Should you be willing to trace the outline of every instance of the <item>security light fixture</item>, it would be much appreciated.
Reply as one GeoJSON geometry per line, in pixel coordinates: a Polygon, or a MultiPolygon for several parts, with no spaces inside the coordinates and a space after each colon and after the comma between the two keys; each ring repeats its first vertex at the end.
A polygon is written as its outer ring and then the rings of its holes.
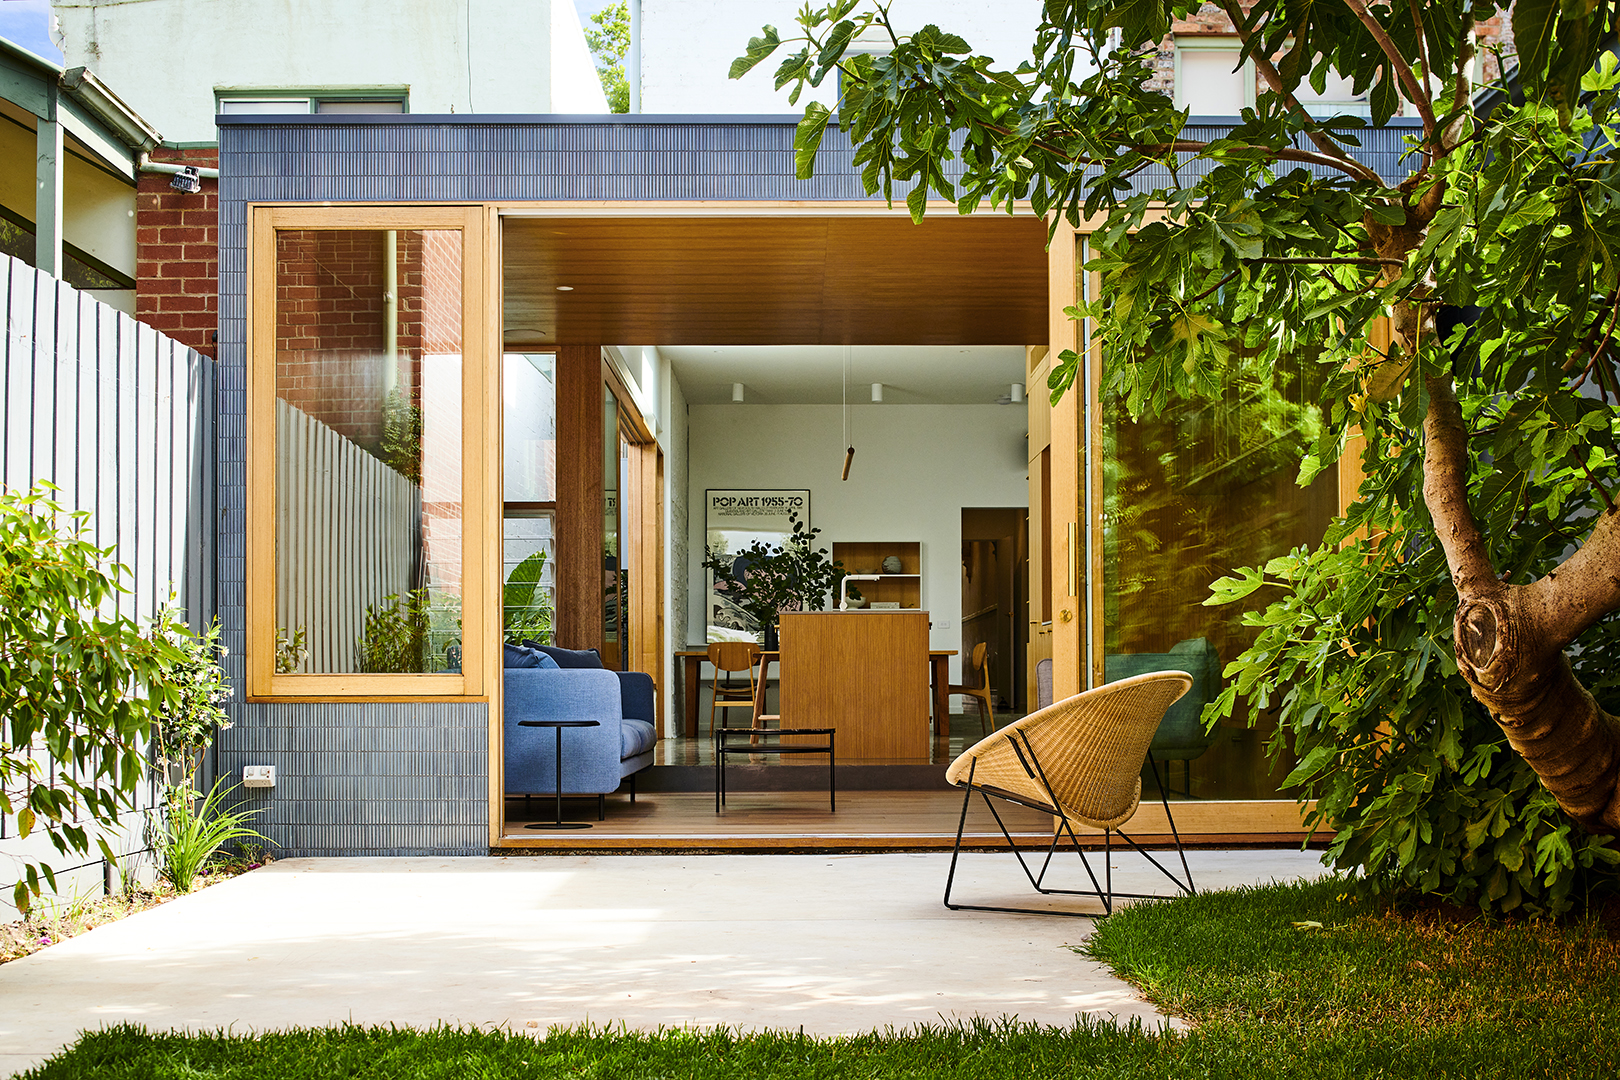
{"type": "Polygon", "coordinates": [[[171,177],[171,188],[182,193],[190,194],[199,192],[201,187],[201,176],[197,167],[185,166],[171,177]]]}

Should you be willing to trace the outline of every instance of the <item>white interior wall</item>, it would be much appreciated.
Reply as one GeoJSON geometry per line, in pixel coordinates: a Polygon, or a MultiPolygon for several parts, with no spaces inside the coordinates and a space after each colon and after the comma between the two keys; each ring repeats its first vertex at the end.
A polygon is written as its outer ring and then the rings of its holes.
{"type": "MultiPolygon", "coordinates": [[[[792,406],[731,404],[690,406],[690,467],[687,581],[689,596],[686,642],[703,642],[705,491],[710,488],[778,488],[811,490],[811,526],[821,529],[818,547],[842,541],[920,541],[922,561],[922,604],[932,615],[931,647],[960,648],[962,507],[1027,507],[1027,415],[1022,407],[989,405],[940,406],[863,404],[851,406],[853,442],[857,451],[849,481],[840,481],[843,458],[843,409],[839,406],[814,405],[792,406]]],[[[960,658],[952,658],[952,680],[960,681],[960,658]]]]}

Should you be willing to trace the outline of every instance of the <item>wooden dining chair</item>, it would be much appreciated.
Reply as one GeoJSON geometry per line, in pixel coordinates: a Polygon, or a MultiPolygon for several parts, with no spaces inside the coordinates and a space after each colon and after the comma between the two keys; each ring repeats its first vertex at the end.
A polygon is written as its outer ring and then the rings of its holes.
{"type": "Polygon", "coordinates": [[[715,670],[712,686],[711,717],[711,736],[716,726],[716,714],[719,709],[742,708],[750,710],[750,717],[755,709],[756,685],[754,670],[762,648],[755,642],[717,642],[707,645],[707,658],[715,670]],[[736,678],[738,673],[746,673],[746,682],[736,678]]]}
{"type": "Polygon", "coordinates": [[[773,652],[762,652],[758,658],[758,666],[757,687],[752,718],[752,726],[756,728],[770,728],[772,720],[780,727],[780,714],[771,714],[766,712],[769,681],[768,674],[770,664],[780,660],[780,654],[773,652]]]}
{"type": "Polygon", "coordinates": [[[988,668],[987,643],[981,642],[975,645],[971,653],[968,670],[965,674],[963,685],[951,684],[947,686],[947,694],[960,694],[975,701],[980,715],[981,725],[981,734],[988,734],[995,726],[988,668]]]}

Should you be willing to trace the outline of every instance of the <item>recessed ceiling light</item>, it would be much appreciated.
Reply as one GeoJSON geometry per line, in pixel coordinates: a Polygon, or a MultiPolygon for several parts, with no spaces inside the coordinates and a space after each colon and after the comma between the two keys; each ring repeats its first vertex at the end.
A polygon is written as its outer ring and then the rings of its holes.
{"type": "Polygon", "coordinates": [[[556,287],[556,291],[562,292],[575,291],[572,286],[560,285],[556,287]]]}

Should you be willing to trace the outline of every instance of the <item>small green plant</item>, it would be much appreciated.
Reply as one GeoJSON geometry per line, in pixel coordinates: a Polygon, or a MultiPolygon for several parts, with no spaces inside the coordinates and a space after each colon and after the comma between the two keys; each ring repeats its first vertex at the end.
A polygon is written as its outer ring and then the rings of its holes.
{"type": "Polygon", "coordinates": [[[290,637],[285,627],[277,627],[275,637],[276,672],[281,674],[297,672],[308,659],[308,647],[306,641],[306,625],[300,624],[290,637]]]}
{"type": "MultiPolygon", "coordinates": [[[[145,772],[144,745],[153,725],[180,700],[167,675],[186,659],[167,631],[182,632],[170,610],[159,611],[153,629],[111,612],[128,570],[112,562],[112,549],[99,549],[84,535],[86,513],[67,514],[51,497],[54,486],[42,484],[27,492],[0,491],[0,715],[5,718],[4,738],[0,738],[0,814],[13,818],[19,839],[41,828],[59,853],[85,854],[98,844],[106,858],[117,860],[105,838],[91,838],[101,825],[111,827],[132,804],[145,772]]],[[[45,862],[22,863],[11,899],[24,912],[46,884],[55,889],[54,871],[45,862]]]]}
{"type": "Polygon", "coordinates": [[[177,892],[183,894],[191,891],[197,875],[225,844],[240,841],[273,843],[248,825],[249,819],[261,811],[254,809],[227,812],[223,807],[223,799],[236,787],[221,789],[221,781],[217,781],[199,801],[193,788],[176,786],[170,789],[164,806],[161,828],[153,839],[158,858],[159,873],[177,892]]]}
{"type": "Polygon", "coordinates": [[[220,641],[221,628],[217,617],[202,634],[193,633],[183,621],[171,598],[154,625],[153,632],[180,655],[168,671],[167,682],[175,695],[152,732],[152,751],[163,784],[192,788],[202,752],[211,744],[217,732],[231,726],[222,704],[229,694],[229,685],[219,661],[228,653],[220,641]]]}
{"type": "Polygon", "coordinates": [[[710,548],[702,565],[714,574],[717,592],[727,593],[754,618],[767,640],[774,634],[781,611],[820,611],[826,608],[828,597],[838,590],[846,573],[840,562],[829,561],[827,549],[813,546],[821,530],[808,528],[795,514],[790,514],[791,534],[781,546],[773,546],[757,540],[735,554],[710,548]]]}
{"type": "Polygon", "coordinates": [[[527,557],[516,566],[508,577],[503,590],[503,629],[506,642],[515,644],[527,639],[550,645],[552,637],[553,608],[546,590],[540,585],[546,558],[546,551],[538,550],[527,557]]]}
{"type": "Polygon", "coordinates": [[[428,635],[430,597],[427,589],[408,590],[404,595],[391,594],[375,605],[367,605],[359,645],[359,670],[364,673],[422,672],[428,635]]]}

